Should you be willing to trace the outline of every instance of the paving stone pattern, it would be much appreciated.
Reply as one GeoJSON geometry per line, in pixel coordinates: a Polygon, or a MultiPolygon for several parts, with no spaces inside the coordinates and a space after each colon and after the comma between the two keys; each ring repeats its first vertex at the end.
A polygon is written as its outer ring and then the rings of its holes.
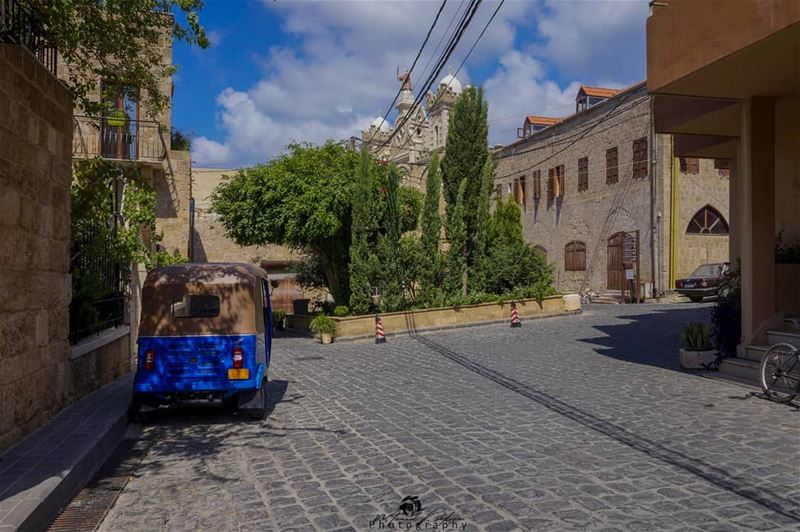
{"type": "Polygon", "coordinates": [[[391,525],[453,526],[474,530],[800,530],[800,410],[762,400],[745,388],[679,370],[677,360],[680,327],[690,320],[708,319],[708,306],[689,305],[588,306],[583,315],[527,322],[519,329],[496,325],[391,339],[384,346],[367,342],[321,345],[303,337],[276,339],[270,389],[273,410],[264,422],[247,422],[232,412],[183,409],[168,413],[142,432],[150,449],[100,530],[380,530],[388,521],[374,521],[378,515],[396,512],[404,496],[416,496],[423,507],[415,522],[396,518],[391,525]]]}

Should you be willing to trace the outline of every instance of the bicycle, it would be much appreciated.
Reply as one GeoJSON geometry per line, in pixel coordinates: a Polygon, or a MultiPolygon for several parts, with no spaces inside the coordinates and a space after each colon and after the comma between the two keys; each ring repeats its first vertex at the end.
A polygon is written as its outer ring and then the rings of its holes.
{"type": "Polygon", "coordinates": [[[762,360],[760,368],[761,386],[767,398],[773,401],[781,403],[787,403],[793,400],[800,392],[800,348],[786,343],[780,343],[772,346],[765,354],[762,360]]]}

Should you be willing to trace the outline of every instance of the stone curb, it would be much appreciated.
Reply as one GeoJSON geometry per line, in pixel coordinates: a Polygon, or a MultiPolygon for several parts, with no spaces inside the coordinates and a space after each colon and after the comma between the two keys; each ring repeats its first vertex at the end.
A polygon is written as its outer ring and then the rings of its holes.
{"type": "Polygon", "coordinates": [[[45,530],[76,493],[91,479],[95,472],[108,458],[123,438],[128,424],[128,411],[132,394],[133,373],[129,373],[63,409],[50,423],[38,429],[0,456],[0,532],[45,530]]]}

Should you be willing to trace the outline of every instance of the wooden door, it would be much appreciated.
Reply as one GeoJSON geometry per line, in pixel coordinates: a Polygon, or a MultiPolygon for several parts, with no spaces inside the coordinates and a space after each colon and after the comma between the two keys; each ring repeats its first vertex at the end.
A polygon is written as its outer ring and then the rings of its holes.
{"type": "Polygon", "coordinates": [[[613,235],[609,238],[607,248],[607,288],[613,290],[623,290],[625,281],[625,272],[623,264],[623,250],[625,234],[621,232],[613,235]]]}

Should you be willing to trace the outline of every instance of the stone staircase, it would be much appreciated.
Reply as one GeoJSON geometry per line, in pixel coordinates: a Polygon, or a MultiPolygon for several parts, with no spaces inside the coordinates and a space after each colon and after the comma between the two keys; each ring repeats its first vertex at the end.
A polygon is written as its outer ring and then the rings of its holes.
{"type": "Polygon", "coordinates": [[[760,365],[764,355],[770,346],[779,343],[786,343],[800,347],[800,318],[786,318],[783,330],[771,330],[767,332],[767,345],[745,345],[743,356],[725,359],[721,362],[719,370],[721,374],[732,377],[738,380],[746,381],[760,386],[760,377],[759,373],[760,365]]]}
{"type": "Polygon", "coordinates": [[[591,302],[598,304],[618,304],[622,303],[622,294],[620,290],[607,290],[600,293],[596,297],[592,298],[591,302]]]}

